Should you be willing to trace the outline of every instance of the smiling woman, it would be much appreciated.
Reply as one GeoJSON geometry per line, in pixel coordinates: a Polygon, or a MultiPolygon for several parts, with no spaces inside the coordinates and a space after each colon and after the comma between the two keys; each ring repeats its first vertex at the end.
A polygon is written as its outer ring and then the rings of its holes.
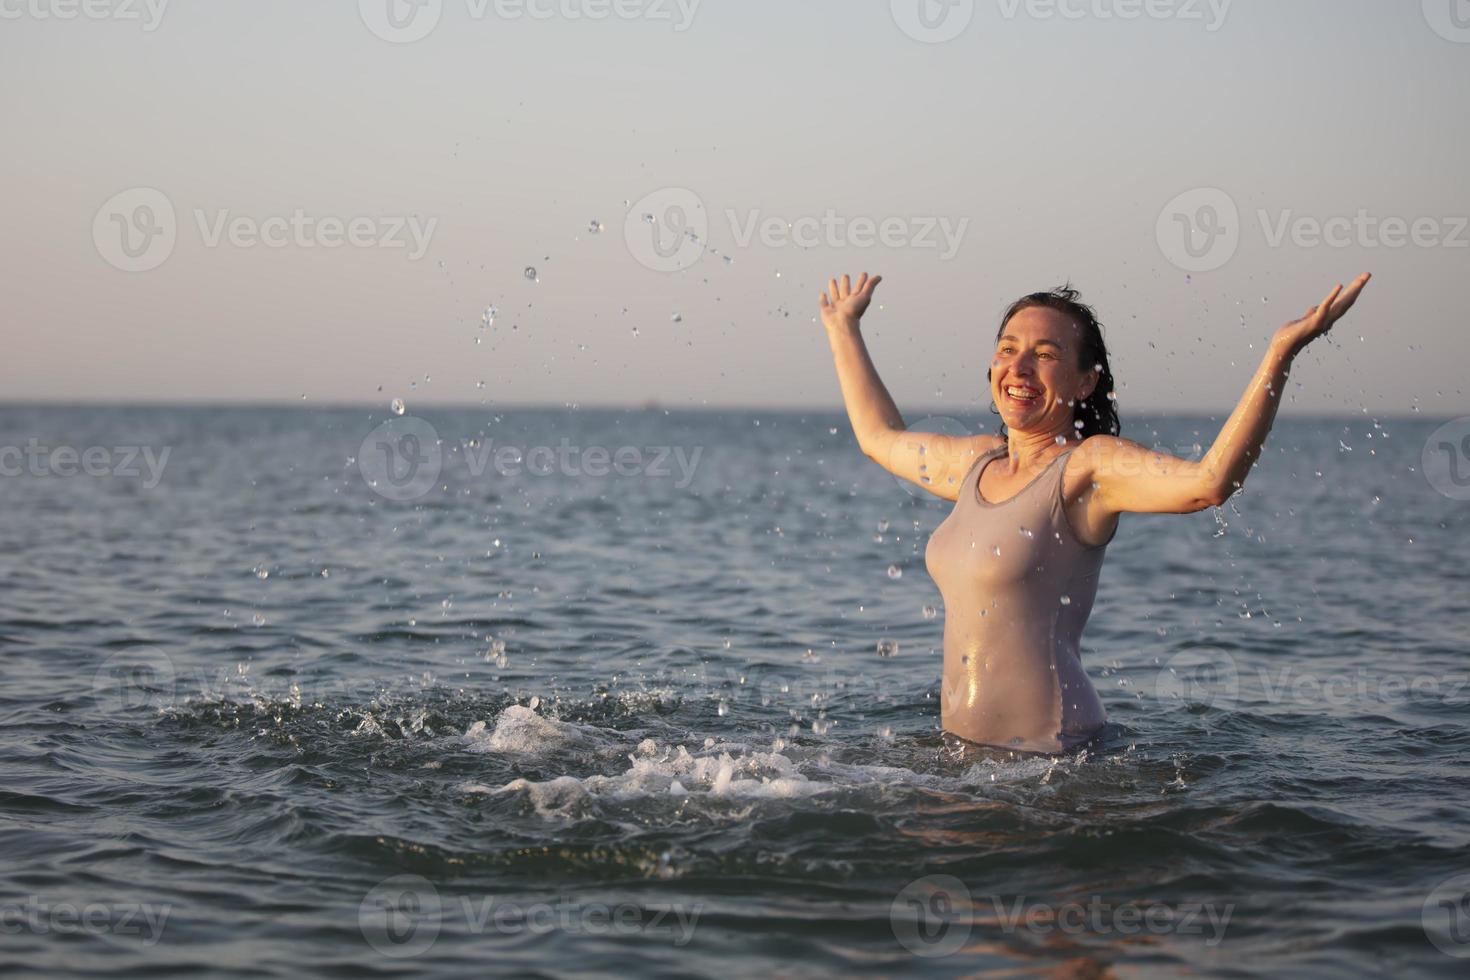
{"type": "Polygon", "coordinates": [[[988,375],[994,412],[1002,418],[1001,434],[958,437],[909,432],[868,356],[858,325],[881,278],[863,274],[855,287],[846,275],[819,299],[848,413],[860,446],[875,463],[957,505],[930,538],[925,560],[946,604],[941,712],[944,730],[969,742],[1050,754],[1073,749],[1097,737],[1107,722],[1103,706],[1081,663],[1081,636],[1092,608],[1105,551],[1123,513],[1191,513],[1221,504],[1242,485],[1272,425],[1289,368],[1297,353],[1349,311],[1370,277],[1364,275],[1276,333],[1253,380],[1207,454],[1198,462],[1170,456],[1121,438],[1111,372],[1098,318],[1070,287],[1026,296],[1011,306],[1001,322],[988,375]]]}

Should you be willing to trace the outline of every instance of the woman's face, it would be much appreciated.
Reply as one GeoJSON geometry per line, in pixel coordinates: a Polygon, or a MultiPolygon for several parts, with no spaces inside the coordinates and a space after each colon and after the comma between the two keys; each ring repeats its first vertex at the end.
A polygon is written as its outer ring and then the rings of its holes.
{"type": "Polygon", "coordinates": [[[1080,366],[1082,331],[1068,315],[1046,307],[1028,307],[1015,314],[1002,330],[995,346],[990,372],[991,394],[1007,427],[1014,432],[1053,432],[1072,435],[1075,413],[1073,402],[1084,400],[1096,388],[1098,373],[1090,368],[1084,371],[1080,366]]]}

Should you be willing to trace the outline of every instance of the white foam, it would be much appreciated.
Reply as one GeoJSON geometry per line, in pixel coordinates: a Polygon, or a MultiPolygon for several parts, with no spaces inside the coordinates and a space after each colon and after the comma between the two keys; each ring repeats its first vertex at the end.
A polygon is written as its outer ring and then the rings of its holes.
{"type": "Polygon", "coordinates": [[[466,731],[464,738],[470,751],[481,753],[509,753],[532,756],[542,756],[559,749],[573,748],[593,750],[604,748],[611,744],[609,739],[594,729],[545,717],[525,706],[513,705],[506,708],[497,719],[494,730],[486,734],[486,722],[476,722],[466,731]]]}
{"type": "MultiPolygon", "coordinates": [[[[678,800],[680,805],[806,798],[842,790],[887,790],[910,787],[983,795],[998,786],[1046,786],[1057,776],[1077,771],[1082,759],[1062,761],[1038,758],[984,759],[959,772],[923,773],[899,766],[833,761],[822,748],[792,746],[778,737],[766,751],[746,744],[705,742],[707,747],[693,752],[683,745],[664,745],[647,738],[626,755],[627,769],[611,775],[563,776],[540,782],[519,778],[498,788],[470,782],[461,787],[465,793],[520,796],[542,816],[577,816],[600,804],[625,805],[644,800],[678,800]]],[[[607,762],[621,757],[611,733],[545,717],[524,706],[510,706],[499,717],[492,732],[483,721],[472,726],[464,737],[470,751],[544,756],[558,750],[591,751],[607,762]]]]}

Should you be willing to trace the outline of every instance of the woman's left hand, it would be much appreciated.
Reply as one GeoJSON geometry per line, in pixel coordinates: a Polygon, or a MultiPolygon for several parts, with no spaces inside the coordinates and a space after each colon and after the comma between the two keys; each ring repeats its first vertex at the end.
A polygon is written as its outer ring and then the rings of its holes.
{"type": "Polygon", "coordinates": [[[1357,278],[1347,289],[1339,284],[1320,305],[1307,311],[1303,317],[1280,328],[1273,337],[1272,344],[1291,356],[1297,354],[1312,341],[1324,334],[1351,309],[1372,275],[1366,273],[1357,278]]]}

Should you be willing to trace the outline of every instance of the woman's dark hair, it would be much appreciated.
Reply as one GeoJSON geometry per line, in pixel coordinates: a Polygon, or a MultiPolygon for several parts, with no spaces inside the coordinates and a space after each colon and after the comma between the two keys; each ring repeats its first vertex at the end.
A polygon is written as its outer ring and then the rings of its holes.
{"type": "MultiPolygon", "coordinates": [[[[1028,308],[1042,307],[1058,311],[1070,317],[1079,327],[1082,339],[1078,367],[1085,372],[1096,369],[1100,377],[1091,396],[1074,406],[1074,422],[1082,439],[1095,434],[1119,435],[1122,430],[1115,403],[1115,387],[1101,325],[1093,309],[1079,300],[1079,294],[1069,283],[1050,291],[1030,294],[1016,301],[1006,311],[996,335],[997,342],[1006,326],[1015,315],[1028,308]]],[[[1007,429],[1002,421],[1000,428],[1000,436],[1008,440],[1007,429]]],[[[987,370],[987,380],[991,379],[991,372],[987,370]]]]}

